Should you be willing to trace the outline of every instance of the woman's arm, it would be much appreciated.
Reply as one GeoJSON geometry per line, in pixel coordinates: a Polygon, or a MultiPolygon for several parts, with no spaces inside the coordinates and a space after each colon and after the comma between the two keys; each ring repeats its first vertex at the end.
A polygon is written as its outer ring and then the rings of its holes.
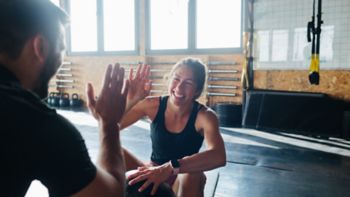
{"type": "Polygon", "coordinates": [[[140,101],[135,105],[125,114],[124,115],[120,123],[120,130],[121,130],[129,126],[142,118],[146,116],[152,120],[153,120],[158,110],[159,102],[159,97],[150,96],[140,101]]]}
{"type": "Polygon", "coordinates": [[[226,155],[224,143],[221,135],[219,129],[219,125],[217,117],[214,111],[207,108],[203,108],[198,114],[196,122],[196,127],[203,131],[204,138],[206,145],[206,150],[190,156],[188,156],[178,160],[180,164],[180,173],[186,173],[204,171],[213,169],[222,166],[226,165],[226,155]]]}

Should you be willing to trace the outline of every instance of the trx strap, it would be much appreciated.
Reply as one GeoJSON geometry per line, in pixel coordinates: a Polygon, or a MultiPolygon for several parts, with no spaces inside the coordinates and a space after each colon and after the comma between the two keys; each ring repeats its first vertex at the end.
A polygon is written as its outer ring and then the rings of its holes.
{"type": "Polygon", "coordinates": [[[254,80],[253,59],[254,61],[253,55],[253,51],[254,31],[254,21],[253,8],[254,0],[249,0],[247,4],[247,16],[248,20],[247,29],[248,30],[245,34],[244,38],[244,42],[243,42],[245,46],[244,49],[244,57],[243,64],[241,81],[243,90],[254,89],[254,80]]]}
{"type": "Polygon", "coordinates": [[[317,26],[315,28],[315,0],[313,0],[313,14],[312,19],[309,23],[308,21],[307,30],[307,38],[308,42],[312,42],[311,53],[311,61],[309,69],[309,78],[310,84],[314,84],[318,86],[320,77],[319,74],[320,67],[319,66],[319,61],[320,43],[321,29],[321,25],[323,22],[321,18],[322,10],[322,0],[318,0],[317,22],[317,26]],[[312,41],[311,39],[311,33],[312,35],[312,41]]]}

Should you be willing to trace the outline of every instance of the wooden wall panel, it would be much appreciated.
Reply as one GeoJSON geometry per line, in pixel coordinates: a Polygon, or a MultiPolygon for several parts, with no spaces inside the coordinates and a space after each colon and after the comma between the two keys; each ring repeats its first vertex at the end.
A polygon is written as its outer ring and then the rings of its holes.
{"type": "Polygon", "coordinates": [[[333,97],[345,100],[350,101],[350,70],[320,70],[320,83],[318,86],[314,85],[310,85],[308,78],[308,70],[302,71],[257,71],[257,69],[254,73],[254,87],[257,88],[277,90],[299,91],[306,92],[316,92],[325,93],[333,97]]]}
{"type": "MultiPolygon", "coordinates": [[[[167,81],[164,77],[167,75],[174,64],[181,59],[189,55],[162,55],[160,56],[92,56],[88,57],[82,56],[69,56],[64,60],[71,63],[70,68],[71,66],[74,83],[74,88],[68,88],[60,89],[60,91],[70,93],[68,94],[77,93],[85,102],[85,87],[88,82],[90,82],[94,85],[96,94],[99,93],[104,72],[108,64],[118,62],[128,70],[132,65],[135,69],[138,62],[143,62],[151,65],[151,78],[154,84],[152,87],[152,91],[151,95],[161,95],[167,93],[167,81]]],[[[200,102],[211,106],[218,102],[233,103],[241,103],[241,84],[240,80],[242,67],[242,55],[191,55],[191,57],[199,58],[208,65],[208,70],[237,70],[237,73],[209,73],[209,77],[213,78],[217,78],[217,81],[208,81],[209,85],[222,85],[226,86],[237,87],[237,89],[207,88],[199,99],[200,102]],[[219,93],[236,94],[236,96],[208,96],[208,92],[219,93]],[[226,78],[237,78],[237,81],[224,81],[219,79],[223,77],[226,78]]],[[[52,86],[56,84],[57,74],[51,81],[52,86]]],[[[57,88],[51,87],[49,92],[57,92],[57,88]]],[[[127,77],[128,72],[126,74],[127,77]]]]}

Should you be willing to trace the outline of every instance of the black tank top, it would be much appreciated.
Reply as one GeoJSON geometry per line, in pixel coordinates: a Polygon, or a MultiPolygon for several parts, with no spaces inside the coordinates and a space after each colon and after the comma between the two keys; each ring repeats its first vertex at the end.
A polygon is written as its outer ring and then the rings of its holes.
{"type": "Polygon", "coordinates": [[[202,105],[195,101],[188,121],[184,129],[179,133],[172,133],[167,130],[165,126],[165,120],[164,116],[167,105],[168,96],[164,97],[160,97],[160,103],[157,114],[150,126],[151,130],[152,150],[151,161],[152,161],[160,165],[167,162],[172,159],[180,159],[186,156],[192,155],[198,152],[203,142],[203,136],[198,133],[195,128],[195,123],[198,112],[202,106],[202,105]]]}

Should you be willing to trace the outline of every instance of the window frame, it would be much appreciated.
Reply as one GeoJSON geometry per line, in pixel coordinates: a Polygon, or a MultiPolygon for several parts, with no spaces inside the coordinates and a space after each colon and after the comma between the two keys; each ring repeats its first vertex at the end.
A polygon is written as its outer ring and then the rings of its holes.
{"type": "MultiPolygon", "coordinates": [[[[135,29],[135,36],[134,40],[135,44],[135,48],[134,50],[118,51],[104,51],[104,28],[103,11],[104,13],[103,6],[103,0],[94,0],[96,1],[97,23],[97,51],[76,52],[72,51],[71,44],[71,29],[69,25],[67,28],[66,34],[67,50],[67,55],[74,56],[91,56],[126,55],[139,55],[140,32],[139,30],[140,22],[139,18],[140,14],[140,5],[138,0],[134,0],[134,5],[135,5],[134,9],[135,29]]],[[[60,0],[64,2],[63,6],[63,10],[64,8],[68,14],[69,16],[71,12],[70,7],[70,1],[74,1],[72,0],[60,0]]]]}
{"type": "Polygon", "coordinates": [[[245,9],[244,11],[245,5],[244,0],[240,0],[241,2],[241,20],[240,22],[241,26],[241,30],[240,47],[226,48],[208,48],[202,49],[196,48],[196,23],[197,19],[196,17],[197,5],[196,7],[197,0],[189,0],[188,13],[188,34],[187,49],[151,49],[151,9],[150,11],[151,0],[146,0],[145,5],[146,18],[145,22],[146,32],[146,38],[145,42],[146,50],[146,54],[155,55],[183,54],[220,54],[237,53],[241,53],[243,50],[243,39],[244,23],[245,9]]]}

